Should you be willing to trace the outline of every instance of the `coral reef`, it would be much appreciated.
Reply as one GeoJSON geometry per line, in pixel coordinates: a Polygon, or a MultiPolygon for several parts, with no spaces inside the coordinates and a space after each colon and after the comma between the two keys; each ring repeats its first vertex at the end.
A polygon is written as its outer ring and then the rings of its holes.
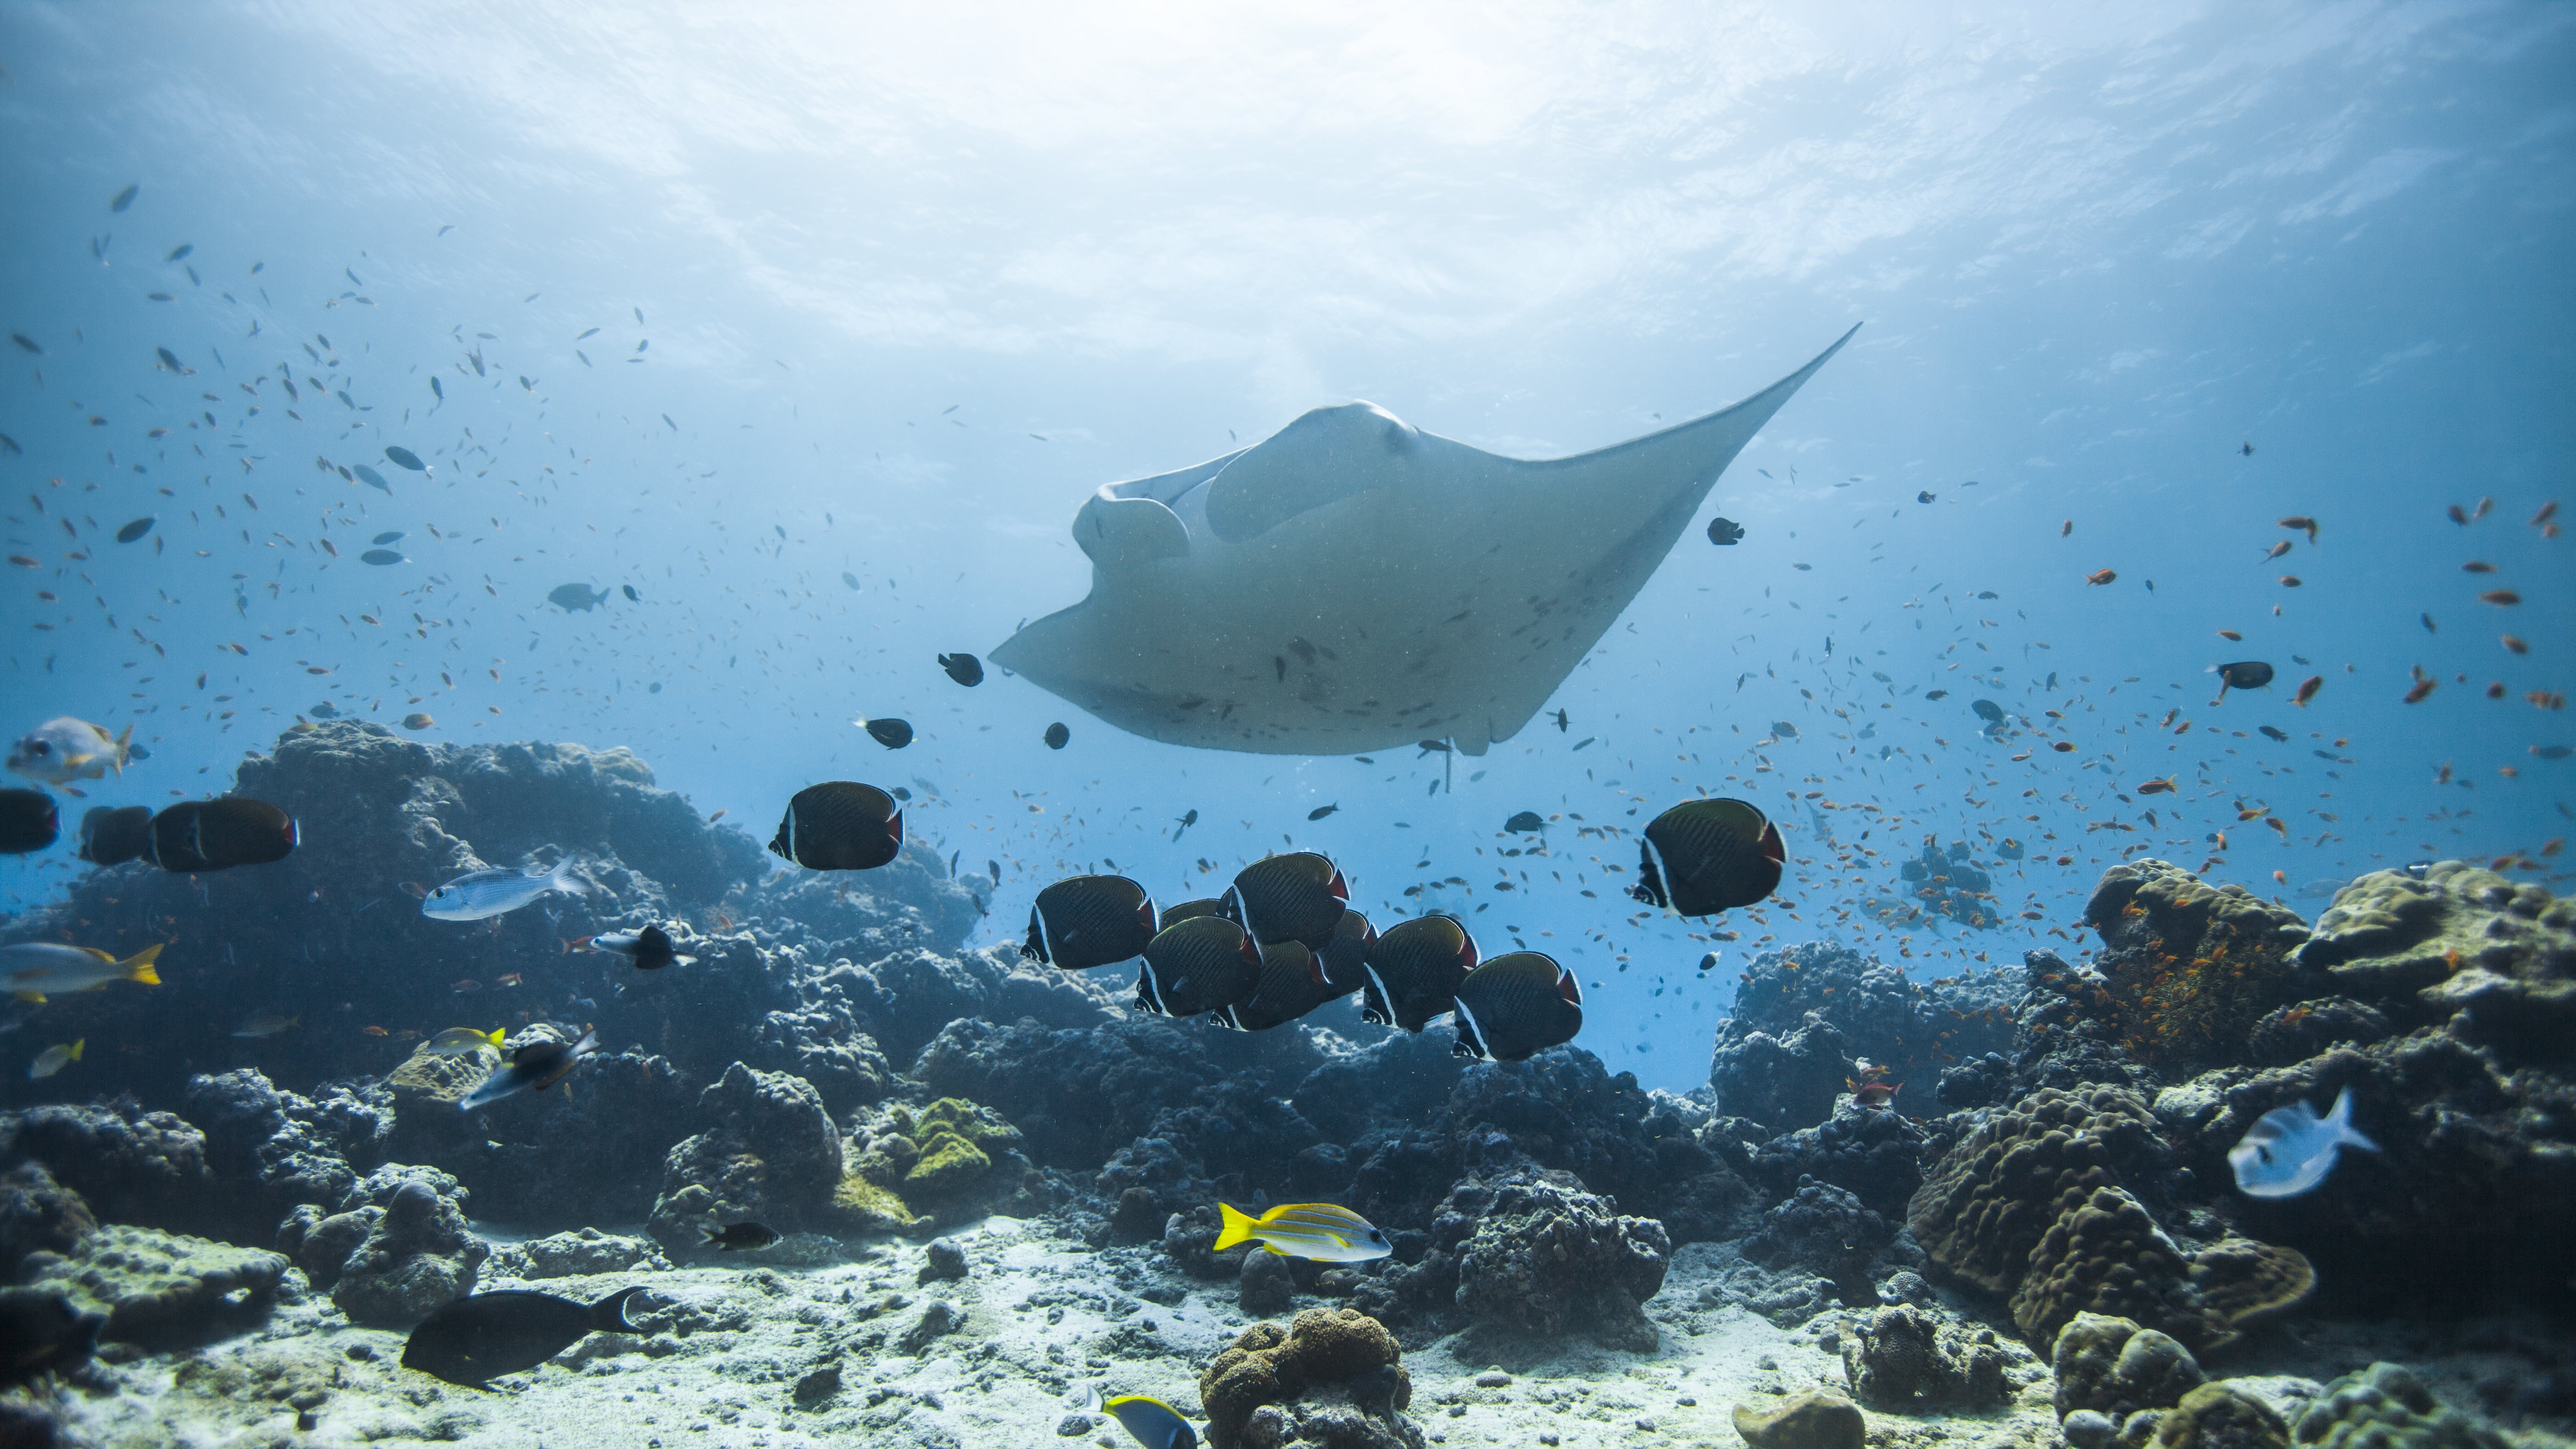
{"type": "Polygon", "coordinates": [[[2303,1449],[2505,1449],[2506,1439],[2477,1417],[2441,1404],[2411,1371],[2396,1364],[2377,1362],[2328,1384],[2325,1395],[2299,1415],[2290,1438],[2303,1449]]]}
{"type": "Polygon", "coordinates": [[[1401,1350],[1382,1324],[1353,1308],[1330,1308],[1301,1312],[1286,1329],[1265,1321],[1246,1330],[1200,1375],[1198,1391],[1208,1417],[1207,1443],[1214,1449],[1235,1449],[1255,1411],[1270,1405],[1287,1405],[1328,1386],[1339,1388],[1353,1404],[1378,1403],[1391,1418],[1411,1405],[1411,1379],[1402,1362],[1401,1350]]]}
{"type": "Polygon", "coordinates": [[[1660,1222],[1618,1214],[1614,1204],[1588,1192],[1568,1173],[1525,1167],[1488,1179],[1472,1177],[1457,1183],[1431,1224],[1429,1250],[1420,1265],[1390,1271],[1361,1289],[1357,1299],[1365,1309],[1405,1304],[1429,1311],[1453,1310],[1466,1327],[1551,1340],[1579,1330],[1610,1347],[1648,1353],[1658,1341],[1656,1329],[1641,1307],[1662,1285],[1671,1247],[1660,1222]]]}
{"type": "Polygon", "coordinates": [[[1996,1294],[2008,1294],[2018,1284],[2033,1250],[2056,1222],[2062,1198],[2098,1187],[2135,1185],[2152,1193],[2172,1163],[2154,1115],[2136,1094],[2109,1086],[2073,1092],[2044,1087],[2008,1108],[1993,1112],[1938,1161],[1908,1205],[1908,1226],[1935,1266],[1996,1294]]]}
{"type": "Polygon", "coordinates": [[[214,1199],[202,1132],[172,1113],[144,1110],[129,1097],[111,1103],[85,1106],[47,1105],[0,1115],[0,1163],[40,1162],[54,1180],[79,1195],[98,1219],[180,1229],[211,1224],[229,1216],[214,1199]]]}
{"type": "Polygon", "coordinates": [[[1871,1209],[1886,1215],[1900,1215],[1922,1181],[1920,1158],[1925,1142],[1924,1129],[1898,1111],[1864,1109],[1845,1101],[1825,1123],[1776,1136],[1753,1155],[1755,1180],[1775,1193],[1786,1193],[1806,1177],[1849,1190],[1871,1209]]]}
{"type": "Polygon", "coordinates": [[[2009,1303],[2015,1322],[2034,1346],[2053,1343],[2059,1330],[2080,1311],[2126,1317],[2203,1346],[2232,1337],[2221,1320],[2204,1310],[2191,1284],[2191,1264],[2184,1251],[2163,1232],[2133,1196],[2116,1187],[2096,1186],[2083,1196],[2062,1203],[2056,1219],[2031,1252],[2009,1303]]]}
{"type": "Polygon", "coordinates": [[[861,1118],[845,1144],[841,1190],[850,1202],[898,1226],[961,1221],[992,1209],[1017,1191],[1030,1166],[1016,1149],[1023,1138],[1017,1128],[996,1114],[964,1098],[942,1098],[920,1108],[897,1103],[861,1118]],[[893,1199],[891,1206],[878,1204],[869,1187],[893,1199]]]}
{"type": "Polygon", "coordinates": [[[1762,1122],[1773,1133],[1817,1125],[1829,1116],[1857,1057],[1889,1069],[1894,1081],[1924,1079],[1916,1090],[1926,1096],[1942,1060],[2001,1050],[2011,1039],[2010,1004],[2022,994],[2022,969],[2014,966],[1921,983],[1846,946],[1816,943],[1758,955],[1739,983],[1731,1014],[1720,1023],[1713,1048],[1711,1078],[1720,1111],[1762,1122]]]}
{"type": "Polygon", "coordinates": [[[2513,1061],[2544,1056],[2565,1062],[2571,1052],[2565,1027],[2576,1020],[2576,901],[2558,899],[2537,883],[2516,884],[2489,870],[2447,860],[2414,873],[2388,870],[2363,876],[2341,890],[2295,958],[2302,969],[2322,971],[2337,991],[2387,1009],[2403,1002],[2436,1019],[2463,1013],[2457,1035],[2504,1050],[2513,1061]]]}
{"type": "Polygon", "coordinates": [[[1909,1413],[1943,1410],[1981,1410],[2002,1402],[2007,1397],[2006,1356],[1992,1329],[1969,1329],[1917,1306],[1901,1304],[1880,1308],[1842,1340],[1842,1358],[1854,1398],[1871,1408],[1909,1413]]]}
{"type": "Polygon", "coordinates": [[[2191,1390],[2207,1380],[2193,1355],[2177,1339],[2124,1318],[2079,1311],[2059,1332],[2051,1357],[2056,1383],[2052,1405],[2061,1416],[2090,1410],[2117,1424],[2142,1411],[2171,1409],[2191,1390]]]}
{"type": "Polygon", "coordinates": [[[1829,1388],[1806,1389],[1774,1405],[1737,1404],[1733,1412],[1734,1428],[1751,1449],[1862,1449],[1865,1440],[1866,1420],[1859,1406],[1850,1398],[1829,1388]]]}
{"type": "Polygon", "coordinates": [[[712,1125],[672,1147],[666,1159],[662,1188],[647,1229],[674,1258],[705,1254],[703,1228],[754,1219],[786,1233],[822,1224],[843,1174],[842,1142],[816,1091],[799,1077],[758,1071],[737,1061],[699,1095],[698,1116],[712,1125]]]}
{"type": "Polygon", "coordinates": [[[267,1312],[289,1265],[284,1256],[141,1227],[108,1225],[86,1235],[67,1256],[39,1252],[25,1260],[32,1287],[60,1292],[80,1308],[106,1314],[105,1339],[153,1342],[181,1341],[212,1329],[256,1320],[267,1312]]]}
{"type": "Polygon", "coordinates": [[[342,1210],[326,1216],[310,1205],[299,1207],[280,1229],[277,1246],[303,1268],[314,1286],[330,1288],[332,1300],[353,1323],[378,1327],[408,1327],[438,1307],[471,1291],[491,1247],[467,1230],[463,1207],[465,1194],[452,1177],[431,1168],[387,1166],[350,1190],[342,1210]]]}
{"type": "Polygon", "coordinates": [[[2216,887],[2163,860],[2147,857],[2107,869],[2086,906],[2083,919],[2101,935],[2106,949],[2094,965],[2107,979],[2110,1021],[2131,1058],[2169,1080],[2237,1059],[2255,1022],[2301,995],[2291,952],[2308,938],[2307,926],[2295,914],[2232,885],[2216,887]]]}
{"type": "Polygon", "coordinates": [[[592,1227],[496,1248],[488,1264],[497,1275],[530,1280],[666,1269],[670,1266],[656,1244],[646,1238],[608,1234],[592,1227]]]}
{"type": "Polygon", "coordinates": [[[67,1253],[98,1224],[80,1195],[59,1183],[41,1162],[29,1161],[0,1173],[0,1283],[15,1279],[19,1262],[32,1252],[67,1253]]]}
{"type": "Polygon", "coordinates": [[[2287,1449],[2288,1437],[2282,1417],[2260,1398],[2223,1380],[2200,1385],[2186,1392],[2177,1406],[2163,1414],[2156,1424],[2154,1443],[2161,1449],[2287,1449]]]}
{"type": "Polygon", "coordinates": [[[1894,1239],[1896,1230],[1854,1194],[1834,1186],[1803,1178],[1792,1196],[1767,1212],[1758,1231],[1739,1246],[1745,1260],[1770,1268],[1794,1268],[1830,1281],[1843,1302],[1855,1305],[1877,1302],[1869,1268],[1894,1239]]]}

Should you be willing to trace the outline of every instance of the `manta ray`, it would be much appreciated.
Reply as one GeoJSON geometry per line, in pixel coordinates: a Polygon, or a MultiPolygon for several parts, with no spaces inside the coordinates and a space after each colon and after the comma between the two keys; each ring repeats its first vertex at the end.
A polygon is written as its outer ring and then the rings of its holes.
{"type": "Polygon", "coordinates": [[[1442,739],[1471,756],[1518,733],[1635,598],[1739,450],[1852,335],[1850,331],[1803,367],[1736,405],[1617,445],[1553,461],[1506,458],[1415,428],[1367,401],[1313,409],[1261,443],[1178,471],[1103,486],[1077,511],[1072,534],[1094,565],[1092,591],[1082,602],[1023,626],[988,657],[1115,727],[1160,742],[1249,753],[1339,755],[1442,739]]]}

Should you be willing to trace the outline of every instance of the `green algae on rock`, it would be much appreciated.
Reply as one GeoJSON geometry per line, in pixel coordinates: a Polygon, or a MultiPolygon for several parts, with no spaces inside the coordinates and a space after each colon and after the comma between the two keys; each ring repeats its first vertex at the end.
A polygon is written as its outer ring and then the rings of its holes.
{"type": "Polygon", "coordinates": [[[32,1286],[60,1291],[78,1305],[108,1314],[104,1337],[111,1340],[183,1339],[231,1323],[255,1321],[267,1314],[289,1265],[282,1255],[146,1228],[109,1224],[85,1236],[68,1255],[32,1254],[27,1261],[32,1286]]]}
{"type": "Polygon", "coordinates": [[[835,1198],[844,1206],[905,1227],[929,1221],[955,1222],[977,1215],[1018,1191],[1028,1167],[1017,1150],[1022,1139],[1019,1130],[992,1110],[962,1098],[945,1097],[918,1108],[897,1102],[863,1116],[844,1145],[846,1172],[835,1198]]]}

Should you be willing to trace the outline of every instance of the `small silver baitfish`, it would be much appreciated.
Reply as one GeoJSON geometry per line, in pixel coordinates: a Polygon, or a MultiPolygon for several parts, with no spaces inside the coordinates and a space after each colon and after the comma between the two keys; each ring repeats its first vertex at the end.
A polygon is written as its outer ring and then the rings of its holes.
{"type": "Polygon", "coordinates": [[[2296,1196],[2318,1187],[2334,1167],[2340,1147],[2349,1146],[2377,1153],[2378,1146],[2351,1126],[2351,1094],[2348,1086],[2339,1092],[2331,1110],[2322,1120],[2305,1100],[2265,1113],[2227,1154],[2240,1190],[2251,1196],[2268,1198],[2296,1196]]]}
{"type": "Polygon", "coordinates": [[[427,918],[454,921],[481,920],[523,907],[546,893],[588,894],[593,887],[569,874],[574,862],[569,856],[549,872],[533,875],[514,869],[498,868],[468,873],[434,889],[423,898],[422,913],[427,918]]]}

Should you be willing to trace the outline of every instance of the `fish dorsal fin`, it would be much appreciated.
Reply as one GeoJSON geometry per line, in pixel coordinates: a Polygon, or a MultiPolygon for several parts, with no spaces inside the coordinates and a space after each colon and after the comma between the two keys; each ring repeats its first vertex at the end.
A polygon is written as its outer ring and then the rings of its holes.
{"type": "Polygon", "coordinates": [[[1412,427],[1372,403],[1358,402],[1310,410],[1278,433],[1233,460],[1208,483],[1206,519],[1216,537],[1230,543],[1245,543],[1290,518],[1365,491],[1400,483],[1410,475],[1421,437],[1412,427]]]}

